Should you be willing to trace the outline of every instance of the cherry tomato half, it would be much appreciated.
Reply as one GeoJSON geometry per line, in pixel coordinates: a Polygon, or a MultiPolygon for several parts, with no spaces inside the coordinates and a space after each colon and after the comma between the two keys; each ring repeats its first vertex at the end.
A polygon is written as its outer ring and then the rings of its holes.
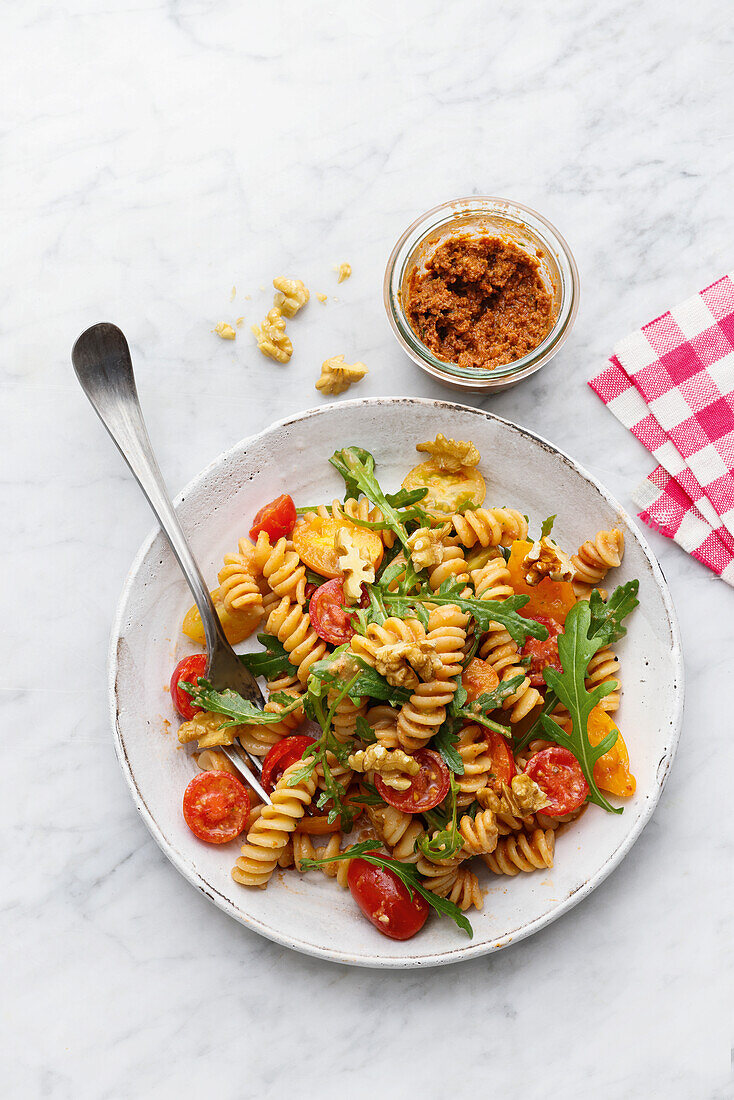
{"type": "Polygon", "coordinates": [[[542,812],[550,817],[562,816],[573,811],[582,805],[590,791],[579,763],[570,751],[559,746],[552,746],[538,752],[528,761],[525,771],[538,785],[549,800],[542,812]]]}
{"type": "Polygon", "coordinates": [[[273,746],[264,758],[261,779],[262,785],[269,794],[273,791],[278,781],[290,765],[301,759],[306,749],[314,743],[314,738],[307,735],[293,735],[285,738],[273,746]]]}
{"type": "Polygon", "coordinates": [[[411,897],[407,888],[393,872],[386,868],[372,864],[358,857],[350,861],[347,877],[350,891],[362,912],[378,931],[389,938],[397,940],[408,940],[424,926],[428,914],[429,904],[415,891],[411,897]]]}
{"type": "Polygon", "coordinates": [[[498,675],[489,663],[479,658],[474,657],[469,663],[462,674],[461,682],[467,693],[467,702],[475,701],[481,694],[495,691],[500,681],[498,675]]]}
{"type": "Polygon", "coordinates": [[[379,774],[375,774],[375,785],[381,797],[390,805],[404,812],[417,813],[430,810],[443,801],[450,789],[450,774],[447,766],[438,752],[430,749],[419,749],[412,756],[420,764],[420,771],[411,778],[411,786],[403,791],[398,791],[387,785],[379,774]]]}
{"type": "Polygon", "coordinates": [[[193,718],[194,714],[203,708],[194,705],[190,696],[179,687],[179,681],[184,681],[193,685],[197,684],[198,678],[206,676],[207,658],[205,654],[195,654],[185,658],[178,663],[171,677],[170,688],[171,695],[174,706],[179,715],[186,720],[193,718]]]}
{"type": "Polygon", "coordinates": [[[297,516],[295,505],[291,496],[287,494],[282,494],[259,510],[255,516],[249,533],[251,539],[256,540],[260,531],[265,531],[273,544],[282,537],[290,537],[296,522],[297,516]]]}
{"type": "Polygon", "coordinates": [[[516,773],[516,767],[511,746],[507,739],[495,730],[484,729],[486,735],[492,761],[491,772],[502,783],[509,784],[516,773]]]}
{"type": "Polygon", "coordinates": [[[237,778],[223,770],[197,774],[187,786],[183,800],[183,814],[188,827],[200,840],[214,844],[226,843],[239,835],[243,830],[250,812],[250,799],[247,790],[237,778]]]}
{"type": "Polygon", "coordinates": [[[322,639],[337,646],[348,642],[355,633],[352,623],[352,615],[343,608],[345,601],[342,581],[334,578],[320,586],[311,597],[309,608],[310,621],[316,632],[322,639]]]}
{"type": "Polygon", "coordinates": [[[545,687],[545,681],[542,670],[547,667],[551,667],[560,672],[563,672],[558,652],[558,637],[562,631],[560,626],[555,620],[543,615],[525,616],[531,618],[547,628],[548,638],[542,641],[528,636],[521,650],[522,656],[531,656],[531,664],[527,674],[531,684],[535,687],[545,687]]]}

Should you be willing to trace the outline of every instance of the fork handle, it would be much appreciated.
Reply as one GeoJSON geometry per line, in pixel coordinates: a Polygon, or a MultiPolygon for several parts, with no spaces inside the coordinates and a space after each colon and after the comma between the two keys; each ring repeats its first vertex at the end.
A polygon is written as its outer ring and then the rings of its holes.
{"type": "Polygon", "coordinates": [[[175,555],[201,614],[205,633],[208,653],[212,655],[222,642],[229,648],[208,588],[189,546],[167,491],[149,439],[138,396],[128,343],[123,333],[114,324],[104,322],[94,325],[77,340],[72,353],[72,360],[79,383],[144,493],[175,555]]]}

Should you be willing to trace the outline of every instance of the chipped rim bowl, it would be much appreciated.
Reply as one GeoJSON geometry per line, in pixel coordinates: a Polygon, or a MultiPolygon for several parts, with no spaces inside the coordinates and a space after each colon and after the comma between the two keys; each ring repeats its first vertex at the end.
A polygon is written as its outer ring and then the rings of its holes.
{"type": "Polygon", "coordinates": [[[621,863],[651,817],[667,777],[679,737],[683,697],[683,665],[675,613],[664,577],[638,526],[599,482],[560,450],[532,432],[486,412],[448,402],[410,398],[379,398],[326,405],[285,418],[227,450],[193,479],[177,500],[177,510],[204,575],[214,579],[224,553],[243,534],[244,519],[283,490],[309,502],[341,495],[344,484],[327,461],[336,445],[350,443],[370,448],[375,455],[384,488],[395,489],[416,457],[415,443],[440,431],[476,440],[491,493],[528,511],[536,521],[562,501],[554,532],[564,545],[577,545],[599,526],[621,525],[626,535],[626,553],[615,582],[640,578],[640,605],[619,647],[624,695],[619,715],[623,732],[630,731],[629,746],[639,789],[618,817],[592,807],[573,828],[559,837],[552,871],[495,880],[481,864],[477,869],[482,886],[489,888],[482,911],[470,914],[475,936],[471,941],[450,921],[431,918],[418,936],[404,943],[383,938],[359,913],[349,894],[323,875],[278,871],[267,890],[249,890],[232,881],[230,870],[240,850],[237,840],[221,847],[201,844],[186,827],[181,811],[182,793],[197,769],[187,749],[178,746],[168,682],[174,664],[194,648],[180,633],[181,618],[192,601],[185,582],[161,531],[154,529],[143,543],[125,583],[112,631],[109,660],[109,703],[116,752],[133,800],[154,839],[177,870],[214,904],[248,928],[284,946],[331,961],[380,968],[430,967],[486,955],[539,931],[584,899],[621,863]]]}
{"type": "Polygon", "coordinates": [[[559,350],[571,332],[578,310],[580,291],[579,271],[569,245],[554,225],[530,207],[503,198],[474,196],[454,200],[438,205],[416,219],[399,238],[388,259],[383,286],[384,304],[391,327],[400,345],[412,360],[428,374],[450,388],[466,392],[492,393],[507,389],[540,370],[559,350]],[[410,324],[403,308],[404,291],[410,271],[432,254],[439,242],[458,232],[499,235],[510,239],[526,251],[534,251],[540,260],[541,274],[554,299],[556,318],[546,337],[537,347],[520,359],[492,370],[464,368],[437,358],[421,341],[410,324]]]}

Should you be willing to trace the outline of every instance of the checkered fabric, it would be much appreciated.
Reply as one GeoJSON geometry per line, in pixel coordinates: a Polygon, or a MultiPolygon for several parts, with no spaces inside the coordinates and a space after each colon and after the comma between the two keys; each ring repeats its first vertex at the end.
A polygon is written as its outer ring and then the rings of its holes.
{"type": "Polygon", "coordinates": [[[622,341],[602,372],[589,383],[605,404],[654,456],[660,464],[634,494],[642,520],[675,541],[729,583],[734,583],[734,276],[728,275],[622,341]]]}

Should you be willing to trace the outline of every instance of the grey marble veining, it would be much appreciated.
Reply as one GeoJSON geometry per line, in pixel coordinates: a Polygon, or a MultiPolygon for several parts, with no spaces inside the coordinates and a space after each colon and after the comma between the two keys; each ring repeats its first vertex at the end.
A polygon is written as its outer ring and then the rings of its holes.
{"type": "Polygon", "coordinates": [[[99,319],[115,320],[130,337],[149,428],[171,488],[176,490],[223,449],[276,418],[322,401],[313,387],[321,360],[337,352],[366,361],[371,373],[349,396],[391,394],[451,396],[402,357],[384,317],[380,286],[387,254],[406,223],[432,204],[467,193],[501,194],[534,205],[555,222],[575,250],[582,277],[582,304],[573,335],[553,363],[532,380],[499,397],[466,399],[536,430],[572,453],[631,507],[630,491],[653,464],[584,385],[619,337],[732,268],[732,27],[727,6],[716,2],[494,3],[249,4],[229,0],[27,1],[3,6],[0,40],[0,210],[4,272],[0,294],[4,632],[0,679],[4,737],[2,1094],[10,1098],[271,1097],[288,1091],[327,1098],[491,1093],[495,1097],[721,1098],[734,1096],[730,1059],[732,1006],[731,659],[734,629],[732,592],[665,539],[651,534],[679,610],[688,671],[687,716],[679,754],[654,820],[622,866],[583,905],[540,934],[491,958],[430,972],[374,973],[326,964],[290,953],[245,931],[206,902],[168,865],[136,815],[113,755],[107,718],[104,671],[108,631],[121,584],[151,517],[71,376],[69,349],[80,329],[99,319]],[[247,329],[267,308],[271,278],[294,273],[330,300],[316,301],[290,326],[297,352],[286,369],[260,358],[247,329]],[[215,322],[247,318],[234,345],[210,334],[215,322]],[[338,287],[332,264],[351,261],[353,278],[338,287]]]}

